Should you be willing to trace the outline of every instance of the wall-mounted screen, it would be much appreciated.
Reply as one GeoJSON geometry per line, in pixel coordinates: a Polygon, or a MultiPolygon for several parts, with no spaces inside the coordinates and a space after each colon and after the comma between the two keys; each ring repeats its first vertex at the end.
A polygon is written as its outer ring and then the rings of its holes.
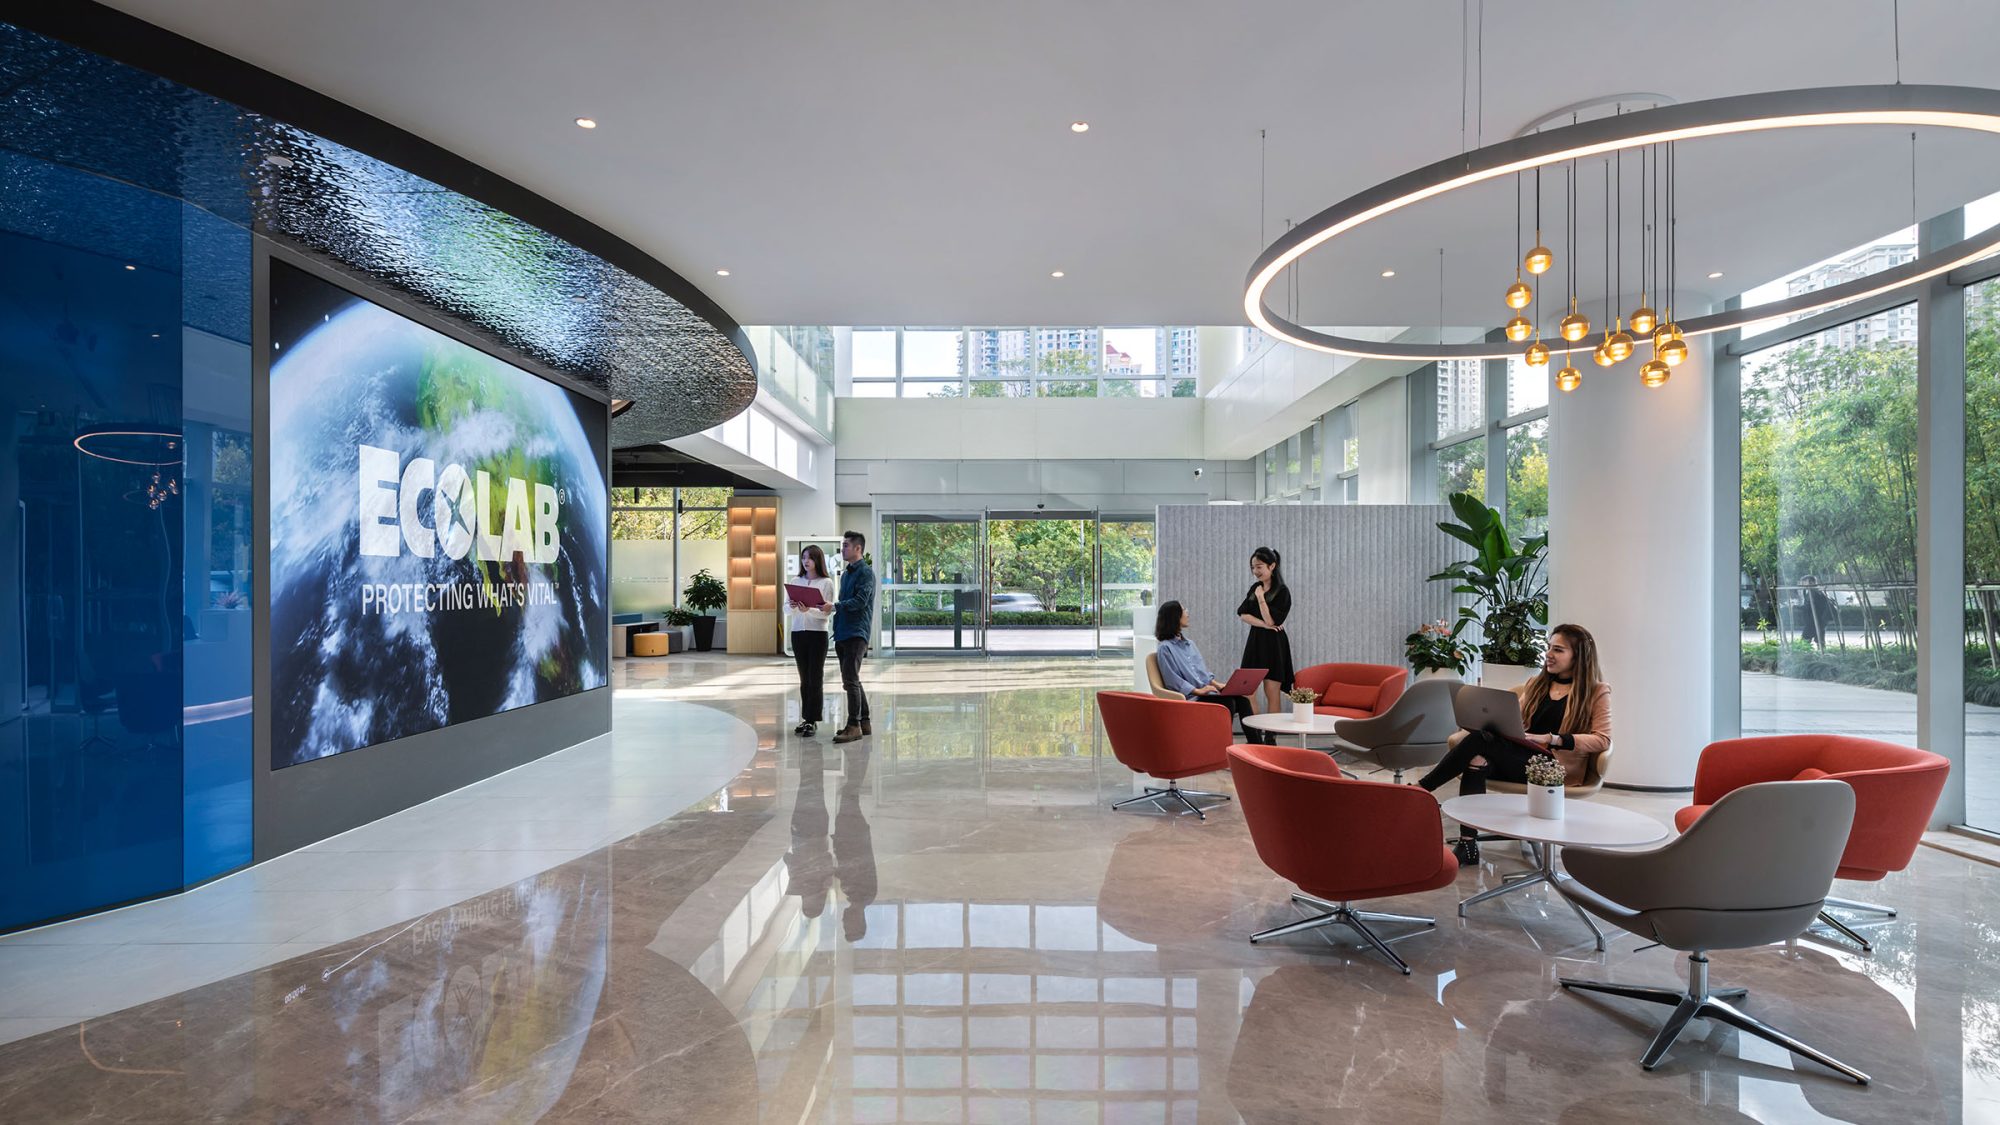
{"type": "Polygon", "coordinates": [[[270,264],[269,364],[271,763],[274,770],[607,685],[607,407],[275,259],[270,264]]]}

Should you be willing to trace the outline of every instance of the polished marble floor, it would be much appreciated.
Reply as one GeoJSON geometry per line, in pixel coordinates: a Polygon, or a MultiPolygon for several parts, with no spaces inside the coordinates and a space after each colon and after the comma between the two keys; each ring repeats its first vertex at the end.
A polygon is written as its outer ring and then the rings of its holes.
{"type": "MultiPolygon", "coordinates": [[[[1957,1121],[2000,1117],[2000,870],[1926,847],[1908,872],[1844,892],[1901,906],[1868,957],[1825,939],[1713,955],[1715,984],[1749,986],[1748,1009],[1873,1073],[1864,1089],[1723,1027],[1693,1033],[1651,1074],[1635,1062],[1658,1014],[1630,1002],[1563,995],[1558,974],[1669,984],[1681,975],[1675,954],[1617,935],[1600,955],[1573,915],[1541,888],[1456,914],[1456,900],[1523,866],[1503,848],[1447,889],[1393,900],[1392,910],[1437,916],[1437,931],[1398,944],[1415,975],[1312,934],[1252,948],[1246,935],[1291,915],[1287,887],[1258,864],[1238,814],[1227,806],[1204,822],[1106,808],[1134,784],[1097,735],[1091,693],[1130,678],[1119,661],[999,660],[873,664],[875,735],[845,748],[785,734],[798,713],[788,667],[768,660],[692,657],[621,665],[616,683],[633,698],[707,709],[745,724],[758,738],[742,771],[683,810],[508,883],[273,963],[0,1047],[0,1120],[886,1122],[909,1121],[1957,1121]]],[[[1605,797],[1664,819],[1672,797],[1605,797]]],[[[655,731],[660,755],[675,753],[671,726],[655,731]]]]}

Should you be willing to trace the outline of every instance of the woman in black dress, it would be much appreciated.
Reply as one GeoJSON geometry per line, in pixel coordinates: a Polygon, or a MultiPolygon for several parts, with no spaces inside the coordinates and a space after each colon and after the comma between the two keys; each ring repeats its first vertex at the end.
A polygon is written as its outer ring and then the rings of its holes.
{"type": "Polygon", "coordinates": [[[1282,694],[1292,689],[1294,677],[1293,661],[1288,637],[1284,630],[1291,606],[1290,594],[1282,578],[1279,552],[1261,545],[1252,553],[1250,567],[1256,580],[1239,607],[1239,617],[1251,627],[1239,668],[1266,668],[1267,676],[1263,684],[1266,714],[1282,711],[1282,694]]]}

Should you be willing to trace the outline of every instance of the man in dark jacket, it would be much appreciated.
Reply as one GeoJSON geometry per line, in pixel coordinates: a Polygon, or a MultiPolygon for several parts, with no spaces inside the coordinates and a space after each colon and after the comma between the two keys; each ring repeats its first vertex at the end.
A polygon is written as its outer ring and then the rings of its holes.
{"type": "Polygon", "coordinates": [[[843,535],[842,556],[845,565],[838,590],[831,631],[847,702],[847,723],[834,737],[835,744],[851,742],[871,733],[868,702],[860,680],[860,664],[867,651],[876,591],[876,578],[865,557],[865,535],[849,530],[843,535]]]}

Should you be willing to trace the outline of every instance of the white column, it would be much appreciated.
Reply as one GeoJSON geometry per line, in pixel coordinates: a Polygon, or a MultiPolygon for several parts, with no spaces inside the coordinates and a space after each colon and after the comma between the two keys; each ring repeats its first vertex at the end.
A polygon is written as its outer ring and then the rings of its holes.
{"type": "Polygon", "coordinates": [[[1597,368],[1582,354],[1584,382],[1574,393],[1552,392],[1549,487],[1551,623],[1572,622],[1589,629],[1597,640],[1605,677],[1612,685],[1614,757],[1607,770],[1608,785],[1646,789],[1691,788],[1696,760],[1711,736],[1711,609],[1715,582],[1712,556],[1713,450],[1710,421],[1714,403],[1707,339],[1690,340],[1689,356],[1662,389],[1642,388],[1634,359],[1609,370],[1597,368]]]}

